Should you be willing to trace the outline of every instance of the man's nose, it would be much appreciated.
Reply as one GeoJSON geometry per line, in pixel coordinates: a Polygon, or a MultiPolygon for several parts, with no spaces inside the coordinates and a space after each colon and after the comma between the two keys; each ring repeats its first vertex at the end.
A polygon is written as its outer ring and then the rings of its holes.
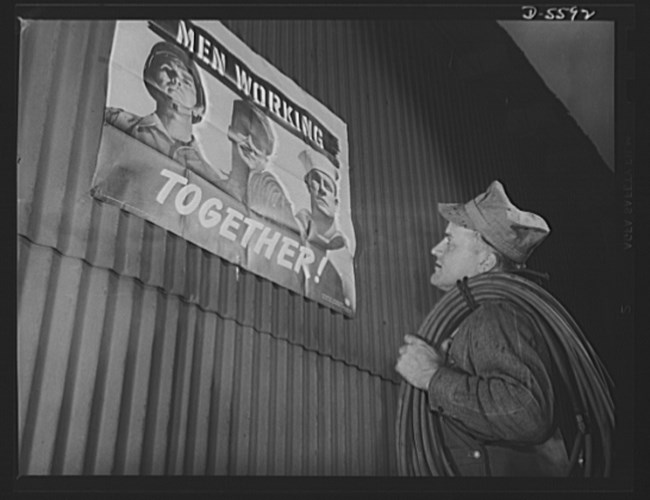
{"type": "Polygon", "coordinates": [[[439,243],[431,249],[431,253],[434,257],[439,258],[442,253],[442,242],[439,243]]]}

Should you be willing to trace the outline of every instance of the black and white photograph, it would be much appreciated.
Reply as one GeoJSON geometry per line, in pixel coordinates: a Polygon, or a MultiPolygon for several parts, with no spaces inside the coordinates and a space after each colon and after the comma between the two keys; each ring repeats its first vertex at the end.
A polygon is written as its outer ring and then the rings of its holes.
{"type": "Polygon", "coordinates": [[[635,5],[425,4],[255,8],[240,6],[145,6],[59,8],[24,5],[16,7],[16,335],[9,349],[15,357],[14,492],[38,490],[129,494],[129,487],[182,494],[245,491],[304,496],[350,491],[406,499],[409,492],[591,492],[628,493],[635,489],[638,410],[641,296],[637,298],[639,223],[637,140],[634,37],[640,23],[635,5]]]}

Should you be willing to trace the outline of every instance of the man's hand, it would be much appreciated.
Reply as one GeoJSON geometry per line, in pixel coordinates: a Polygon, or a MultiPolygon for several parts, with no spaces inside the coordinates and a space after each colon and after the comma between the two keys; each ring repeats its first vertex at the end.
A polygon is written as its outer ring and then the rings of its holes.
{"type": "Polygon", "coordinates": [[[437,353],[435,349],[428,344],[423,340],[415,336],[407,334],[404,338],[406,344],[399,349],[399,355],[395,369],[409,383],[417,388],[426,390],[432,377],[437,370],[443,363],[443,358],[437,353]]]}

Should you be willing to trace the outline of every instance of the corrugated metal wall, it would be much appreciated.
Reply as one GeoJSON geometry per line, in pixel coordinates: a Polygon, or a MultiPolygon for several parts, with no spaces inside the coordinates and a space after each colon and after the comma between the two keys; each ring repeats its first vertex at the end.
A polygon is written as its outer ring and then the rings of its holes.
{"type": "Polygon", "coordinates": [[[429,250],[443,229],[434,209],[436,201],[464,200],[484,189],[492,178],[503,178],[519,203],[532,209],[540,201],[521,168],[504,122],[455,71],[454,42],[441,24],[372,21],[238,21],[225,24],[251,47],[341,117],[349,129],[352,213],[357,239],[356,271],[358,311],[351,320],[246,272],[137,217],[94,199],[88,194],[99,143],[106,88],[106,71],[114,25],[109,22],[25,21],[21,41],[18,167],[18,261],[19,428],[20,472],[31,474],[174,474],[395,475],[394,424],[399,381],[392,368],[403,333],[414,332],[438,295],[428,284],[429,250]]]}
{"type": "Polygon", "coordinates": [[[375,375],[226,319],[161,289],[118,274],[20,238],[21,285],[19,317],[21,470],[34,474],[335,474],[371,474],[392,469],[392,457],[387,454],[392,432],[389,416],[396,403],[393,390],[375,375]]]}

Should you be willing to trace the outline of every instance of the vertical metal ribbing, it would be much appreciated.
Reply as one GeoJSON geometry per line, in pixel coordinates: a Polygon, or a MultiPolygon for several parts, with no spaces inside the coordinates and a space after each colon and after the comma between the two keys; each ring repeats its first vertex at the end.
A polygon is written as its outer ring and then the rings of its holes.
{"type": "Polygon", "coordinates": [[[365,338],[370,346],[367,350],[374,364],[382,359],[383,351],[381,342],[372,342],[372,337],[384,338],[378,334],[382,327],[382,316],[376,312],[381,310],[381,294],[369,294],[362,292],[366,289],[374,289],[379,286],[381,265],[377,249],[382,245],[377,235],[381,234],[381,212],[373,209],[380,194],[376,192],[374,182],[375,176],[367,174],[368,169],[376,168],[379,163],[377,145],[378,141],[373,139],[377,121],[372,114],[373,106],[370,99],[377,95],[376,82],[371,70],[374,58],[368,48],[373,44],[371,28],[358,20],[355,24],[356,41],[353,45],[358,47],[357,57],[359,85],[366,91],[357,98],[357,107],[352,115],[357,117],[358,123],[354,130],[358,130],[358,148],[353,172],[357,181],[354,199],[359,200],[353,213],[358,217],[360,232],[359,252],[363,252],[363,256],[358,265],[358,270],[367,272],[360,275],[358,289],[359,300],[363,303],[362,311],[367,321],[365,338]]]}
{"type": "Polygon", "coordinates": [[[196,414],[195,421],[196,431],[194,437],[194,453],[186,453],[191,463],[190,474],[201,475],[206,474],[210,445],[209,440],[210,414],[212,399],[212,375],[216,362],[214,354],[217,341],[215,333],[218,317],[213,314],[203,313],[200,327],[202,331],[202,343],[197,346],[196,355],[201,357],[201,370],[196,372],[194,386],[199,385],[200,389],[197,393],[194,402],[190,407],[190,412],[196,414]]]}
{"type": "Polygon", "coordinates": [[[249,469],[251,441],[251,434],[250,430],[252,422],[251,410],[253,353],[254,335],[249,329],[237,329],[235,357],[235,378],[233,386],[233,418],[231,422],[232,435],[230,455],[234,458],[229,472],[234,475],[245,475],[249,469]]]}
{"type": "Polygon", "coordinates": [[[231,322],[221,322],[215,333],[217,342],[215,344],[215,363],[213,371],[210,420],[208,474],[223,475],[231,473],[231,462],[235,457],[230,454],[231,442],[234,438],[233,433],[233,388],[236,376],[234,371],[235,347],[235,324],[231,322]]]}
{"type": "Polygon", "coordinates": [[[211,345],[208,339],[213,337],[209,333],[206,317],[199,309],[194,307],[196,314],[194,325],[195,332],[189,366],[188,381],[187,418],[185,428],[180,430],[186,434],[185,445],[181,451],[182,461],[182,473],[186,475],[195,475],[204,468],[204,452],[203,445],[206,440],[200,440],[203,428],[203,414],[209,400],[209,393],[205,390],[206,382],[210,380],[205,365],[210,362],[206,354],[211,352],[211,345]]]}
{"type": "MultiPolygon", "coordinates": [[[[429,272],[432,268],[432,260],[429,252],[435,243],[434,227],[439,227],[436,202],[442,201],[439,197],[441,181],[438,179],[446,173],[443,163],[442,144],[440,130],[444,125],[431,118],[436,100],[435,86],[429,85],[426,73],[415,80],[415,102],[413,111],[415,118],[409,137],[418,153],[415,159],[417,166],[415,176],[415,194],[414,198],[417,227],[413,227],[417,257],[417,269],[427,270],[426,274],[411,277],[418,285],[418,291],[416,295],[417,306],[416,311],[422,314],[433,304],[433,288],[429,284],[429,272]],[[426,129],[427,133],[417,133],[426,129]]],[[[433,56],[424,54],[422,64],[434,74],[440,74],[439,62],[442,56],[433,56]]],[[[416,32],[410,34],[411,46],[417,47],[421,44],[416,32]]]]}
{"type": "Polygon", "coordinates": [[[147,350],[148,336],[140,335],[140,322],[142,318],[142,290],[135,287],[131,281],[128,285],[130,297],[132,304],[132,312],[127,328],[128,336],[126,340],[126,348],[123,372],[118,383],[122,386],[121,396],[118,408],[119,412],[116,419],[118,425],[116,431],[117,440],[116,444],[115,459],[111,472],[118,474],[132,474],[137,473],[137,461],[133,457],[137,452],[139,442],[137,425],[138,421],[140,406],[136,396],[135,386],[137,382],[137,370],[142,368],[149,359],[145,354],[147,350]]]}
{"type": "Polygon", "coordinates": [[[18,283],[19,291],[17,313],[17,336],[18,358],[17,362],[19,391],[18,406],[18,441],[21,452],[21,465],[30,460],[26,457],[31,447],[33,421],[36,409],[30,410],[30,405],[36,405],[35,397],[38,391],[42,375],[36,372],[41,370],[44,355],[45,343],[40,334],[45,327],[51,307],[47,292],[49,281],[55,279],[54,253],[41,249],[34,249],[20,237],[18,244],[20,249],[19,256],[19,268],[23,277],[18,283]],[[30,430],[26,433],[25,429],[28,422],[30,430]]]}
{"type": "Polygon", "coordinates": [[[143,442],[141,473],[146,475],[163,473],[165,471],[164,464],[168,442],[167,431],[169,415],[168,406],[171,393],[171,378],[167,373],[166,367],[170,366],[172,362],[174,343],[166,325],[176,323],[177,308],[168,306],[167,302],[162,294],[157,294],[155,307],[157,312],[151,351],[152,357],[147,394],[147,409],[143,442]]]}
{"type": "Polygon", "coordinates": [[[37,27],[31,22],[22,21],[20,41],[22,54],[30,54],[20,59],[19,94],[17,180],[17,194],[18,198],[17,223],[19,234],[32,234],[33,219],[38,220],[38,213],[34,215],[34,203],[41,203],[35,200],[38,172],[38,167],[48,155],[48,143],[43,139],[53,118],[48,112],[53,104],[50,96],[53,92],[56,83],[52,75],[56,68],[57,57],[64,57],[60,50],[62,33],[58,23],[42,23],[37,27]]]}
{"type": "Polygon", "coordinates": [[[276,416],[275,437],[274,447],[271,454],[271,473],[275,475],[287,475],[288,465],[290,458],[290,451],[287,442],[287,437],[290,431],[289,421],[291,409],[289,406],[290,402],[289,397],[289,380],[290,376],[288,351],[290,346],[285,342],[280,342],[276,344],[276,362],[275,366],[276,386],[276,398],[273,404],[276,416]]]}
{"type": "MultiPolygon", "coordinates": [[[[70,336],[70,351],[67,362],[60,411],[54,439],[51,474],[80,474],[82,470],[82,452],[85,445],[83,432],[79,432],[78,427],[82,429],[90,409],[87,404],[89,392],[96,368],[97,346],[101,330],[95,326],[103,321],[101,307],[89,310],[88,305],[102,304],[105,297],[96,295],[95,283],[91,283],[92,271],[82,265],[80,280],[78,286],[79,299],[74,310],[73,326],[70,336]]],[[[103,281],[107,278],[106,273],[96,273],[104,275],[98,278],[103,281]]]]}
{"type": "Polygon", "coordinates": [[[93,383],[90,401],[90,415],[85,430],[88,434],[88,438],[83,457],[83,474],[93,474],[101,464],[104,464],[104,473],[110,470],[103,458],[110,453],[107,443],[102,438],[106,436],[105,428],[103,424],[105,394],[110,364],[116,363],[116,356],[111,356],[114,352],[112,341],[112,335],[115,323],[115,313],[117,309],[117,299],[118,281],[115,276],[107,275],[107,290],[106,311],[103,320],[100,324],[101,330],[101,336],[99,348],[99,355],[97,361],[97,373],[93,383]]]}
{"type": "MultiPolygon", "coordinates": [[[[74,109],[79,103],[73,98],[78,91],[78,80],[62,78],[56,71],[71,64],[70,56],[75,46],[74,31],[57,26],[57,37],[55,45],[51,47],[54,63],[51,68],[51,86],[45,94],[47,98],[42,114],[45,121],[43,128],[43,139],[35,143],[41,145],[40,154],[32,163],[25,162],[24,167],[25,173],[34,172],[34,182],[31,195],[28,227],[27,232],[33,238],[53,246],[57,244],[57,234],[60,218],[60,205],[64,196],[67,165],[66,159],[69,155],[74,127],[63,130],[56,126],[58,120],[62,120],[61,113],[67,113],[70,108],[74,109]],[[47,218],[47,224],[43,223],[43,218],[47,218]],[[71,84],[73,89],[68,88],[71,84]]],[[[37,114],[36,110],[29,110],[28,116],[37,114]]],[[[18,151],[20,156],[27,147],[26,145],[18,151]]]]}
{"type": "Polygon", "coordinates": [[[254,355],[253,365],[256,369],[252,383],[253,387],[253,400],[252,404],[253,414],[251,420],[251,432],[254,442],[249,451],[251,465],[249,470],[258,475],[267,475],[269,468],[268,454],[271,431],[271,396],[272,379],[270,350],[272,339],[267,335],[262,335],[256,338],[256,347],[254,355]]]}
{"type": "MultiPolygon", "coordinates": [[[[24,388],[20,399],[22,408],[19,428],[22,427],[19,440],[20,444],[19,463],[20,470],[38,470],[41,474],[49,472],[49,463],[37,465],[33,461],[37,459],[33,451],[36,432],[40,431],[37,420],[40,414],[44,411],[40,409],[41,388],[44,378],[45,362],[48,356],[49,338],[50,325],[53,313],[52,303],[55,299],[51,293],[47,293],[52,283],[56,283],[59,277],[60,258],[55,258],[50,252],[48,261],[44,262],[49,275],[49,283],[42,289],[45,293],[38,297],[38,302],[42,303],[43,310],[39,319],[43,319],[38,324],[32,323],[21,323],[19,318],[19,350],[21,357],[18,364],[21,369],[19,376],[19,385],[24,388]]],[[[37,299],[33,295],[29,294],[23,298],[37,299]]],[[[39,449],[40,455],[46,455],[43,449],[39,449]]],[[[40,267],[39,272],[44,272],[40,267]]]]}
{"type": "Polygon", "coordinates": [[[87,126],[91,123],[97,123],[102,119],[105,102],[105,74],[107,61],[104,56],[110,48],[115,26],[114,22],[104,21],[89,23],[86,30],[78,40],[79,46],[84,47],[74,78],[80,81],[78,94],[76,98],[79,103],[74,115],[70,113],[74,127],[68,164],[67,178],[65,180],[65,193],[61,208],[61,217],[58,242],[58,247],[66,255],[82,257],[87,249],[92,200],[89,196],[84,196],[94,174],[94,169],[101,128],[87,126]]]}

